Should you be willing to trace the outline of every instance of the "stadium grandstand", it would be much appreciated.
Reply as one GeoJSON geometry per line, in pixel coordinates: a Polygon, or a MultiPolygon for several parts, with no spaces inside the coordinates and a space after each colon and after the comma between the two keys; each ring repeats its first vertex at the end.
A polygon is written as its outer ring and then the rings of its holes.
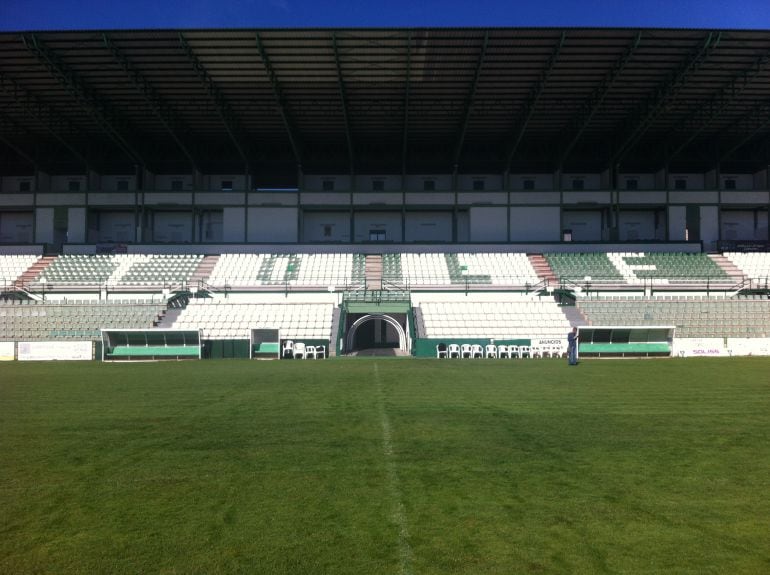
{"type": "Polygon", "coordinates": [[[770,33],[764,31],[675,29],[446,28],[368,29],[280,29],[55,31],[0,34],[0,357],[44,356],[47,344],[58,356],[130,358],[275,357],[314,359],[346,354],[374,353],[431,357],[563,357],[567,332],[575,325],[591,334],[584,351],[604,355],[770,355],[770,33]]]}

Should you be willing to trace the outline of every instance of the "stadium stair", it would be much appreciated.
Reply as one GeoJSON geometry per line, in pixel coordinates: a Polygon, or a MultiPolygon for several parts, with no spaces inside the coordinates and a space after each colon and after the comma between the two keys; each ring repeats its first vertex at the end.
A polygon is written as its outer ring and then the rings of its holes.
{"type": "Polygon", "coordinates": [[[36,282],[41,273],[57,258],[54,256],[45,256],[38,260],[17,279],[14,285],[17,287],[23,287],[36,282]]]}
{"type": "Polygon", "coordinates": [[[376,254],[371,254],[366,256],[365,265],[365,270],[366,286],[367,290],[382,291],[383,260],[382,255],[376,254]]]}
{"type": "Polygon", "coordinates": [[[721,254],[709,254],[709,258],[724,271],[726,275],[733,279],[736,285],[745,279],[745,274],[736,264],[731,261],[725,256],[721,254]]]}
{"type": "Polygon", "coordinates": [[[589,325],[589,322],[585,316],[578,307],[574,306],[563,306],[561,309],[571,326],[584,326],[589,325]]]}
{"type": "Polygon", "coordinates": [[[542,280],[546,280],[549,285],[553,285],[558,283],[558,279],[554,273],[550,265],[543,254],[528,254],[528,258],[537,276],[542,280]]]}
{"type": "Polygon", "coordinates": [[[201,282],[207,282],[210,277],[213,270],[219,260],[220,256],[218,255],[206,255],[200,262],[197,268],[190,277],[189,283],[192,285],[197,285],[201,282]]]}

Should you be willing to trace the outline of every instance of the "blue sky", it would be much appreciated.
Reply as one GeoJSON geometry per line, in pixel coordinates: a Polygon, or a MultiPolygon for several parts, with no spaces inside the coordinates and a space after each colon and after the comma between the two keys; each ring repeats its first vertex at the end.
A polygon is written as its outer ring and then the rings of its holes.
{"type": "Polygon", "coordinates": [[[421,1],[417,0],[321,1],[299,0],[0,0],[0,30],[95,29],[141,28],[298,27],[412,27],[435,26],[558,26],[737,28],[770,29],[770,0],[470,0],[421,1]]]}

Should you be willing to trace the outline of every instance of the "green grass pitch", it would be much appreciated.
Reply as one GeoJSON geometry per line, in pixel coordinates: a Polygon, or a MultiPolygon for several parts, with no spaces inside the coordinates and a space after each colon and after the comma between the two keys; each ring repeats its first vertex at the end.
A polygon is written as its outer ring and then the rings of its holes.
{"type": "Polygon", "coordinates": [[[770,358],[588,361],[571,368],[559,360],[454,360],[376,359],[280,362],[218,361],[125,364],[21,362],[0,364],[0,573],[331,574],[474,574],[578,573],[770,574],[770,358]]]}

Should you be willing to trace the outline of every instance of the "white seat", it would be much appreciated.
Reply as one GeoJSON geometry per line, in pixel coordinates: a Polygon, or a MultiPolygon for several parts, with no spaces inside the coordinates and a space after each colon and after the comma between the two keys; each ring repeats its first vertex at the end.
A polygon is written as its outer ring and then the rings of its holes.
{"type": "Polygon", "coordinates": [[[483,358],[484,356],[484,351],[483,347],[479,344],[473,344],[471,347],[471,357],[474,358],[483,358]]]}
{"type": "Polygon", "coordinates": [[[283,345],[282,352],[282,357],[287,358],[293,358],[293,350],[294,342],[291,340],[286,340],[283,345]]]}
{"type": "Polygon", "coordinates": [[[512,359],[519,358],[521,357],[520,352],[520,347],[517,345],[510,345],[509,348],[509,357],[512,359]]]}
{"type": "Polygon", "coordinates": [[[526,358],[531,358],[532,356],[532,352],[531,347],[526,345],[521,345],[523,346],[519,346],[519,357],[521,358],[528,357],[526,358]]]}
{"type": "Polygon", "coordinates": [[[448,358],[448,352],[447,345],[443,343],[441,343],[436,345],[436,350],[437,358],[448,358]]]}
{"type": "Polygon", "coordinates": [[[457,344],[449,344],[448,349],[448,357],[451,358],[460,358],[461,356],[461,349],[459,345],[457,344]]]}
{"type": "Polygon", "coordinates": [[[315,346],[315,358],[318,359],[325,359],[326,357],[326,346],[322,345],[318,346],[315,346]]]}
{"type": "Polygon", "coordinates": [[[310,345],[305,347],[305,359],[316,359],[316,355],[317,351],[316,346],[310,345]]]}
{"type": "Polygon", "coordinates": [[[306,359],[306,345],[302,342],[296,342],[293,346],[292,353],[292,357],[295,359],[306,359]]]}
{"type": "Polygon", "coordinates": [[[504,344],[497,346],[497,357],[500,358],[508,358],[510,357],[509,353],[509,346],[504,344]]]}
{"type": "Polygon", "coordinates": [[[497,358],[498,356],[498,349],[496,345],[492,344],[489,344],[485,346],[485,356],[488,358],[497,358]]]}
{"type": "Polygon", "coordinates": [[[466,343],[467,344],[463,344],[460,346],[461,352],[461,358],[471,358],[472,356],[472,347],[471,345],[466,343]]]}

